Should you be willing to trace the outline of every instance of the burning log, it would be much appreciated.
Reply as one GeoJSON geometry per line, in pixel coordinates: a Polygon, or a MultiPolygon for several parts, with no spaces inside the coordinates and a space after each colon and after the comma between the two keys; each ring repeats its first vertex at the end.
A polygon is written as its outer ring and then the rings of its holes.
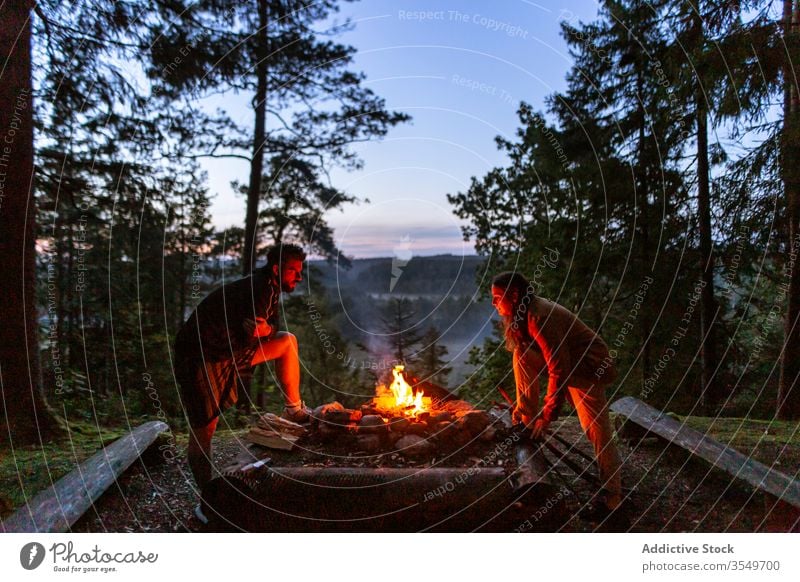
{"type": "Polygon", "coordinates": [[[425,395],[422,390],[414,390],[410,384],[406,381],[403,375],[404,365],[396,365],[392,371],[393,381],[388,387],[381,385],[376,389],[377,395],[374,400],[375,407],[383,414],[390,415],[401,414],[407,416],[415,417],[431,409],[432,401],[431,397],[425,395]]]}
{"type": "MultiPolygon", "coordinates": [[[[324,443],[334,440],[350,452],[369,453],[354,467],[281,467],[268,467],[263,463],[253,463],[253,455],[229,472],[209,483],[203,494],[212,514],[218,512],[211,525],[214,530],[288,531],[515,531],[547,501],[559,497],[559,491],[547,480],[548,468],[539,455],[529,452],[529,443],[517,443],[526,451],[518,454],[518,465],[508,457],[519,437],[513,434],[487,452],[485,442],[507,434],[503,417],[474,409],[469,403],[452,399],[437,404],[416,394],[412,398],[424,406],[411,410],[400,404],[388,407],[377,398],[357,411],[349,411],[336,402],[315,410],[308,450],[313,450],[315,437],[324,443]],[[425,463],[441,456],[459,462],[455,453],[472,446],[470,454],[484,456],[466,468],[442,467],[408,468],[384,466],[387,461],[425,463]],[[325,418],[344,420],[346,415],[347,424],[326,422],[325,418]],[[379,453],[393,453],[381,460],[379,453]],[[382,466],[363,466],[368,463],[382,466]]],[[[552,531],[563,510],[548,510],[548,520],[529,527],[525,531],[552,531]]]]}
{"type": "Polygon", "coordinates": [[[426,380],[420,380],[416,377],[412,375],[408,375],[413,387],[422,391],[426,396],[430,397],[434,406],[439,406],[444,403],[449,401],[458,399],[459,398],[446,388],[426,380]]]}

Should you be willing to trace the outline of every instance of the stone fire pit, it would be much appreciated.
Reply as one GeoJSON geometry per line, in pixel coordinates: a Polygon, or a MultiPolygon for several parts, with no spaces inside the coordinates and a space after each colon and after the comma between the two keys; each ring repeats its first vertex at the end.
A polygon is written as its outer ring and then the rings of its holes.
{"type": "Polygon", "coordinates": [[[416,395],[417,406],[386,407],[380,395],[356,409],[348,409],[336,402],[315,409],[312,422],[300,436],[290,436],[289,452],[270,450],[250,444],[221,476],[211,481],[203,492],[212,531],[359,531],[517,531],[522,523],[528,523],[526,531],[553,531],[563,516],[553,501],[563,497],[551,482],[548,466],[540,449],[511,430],[508,410],[481,411],[437,386],[429,385],[416,395]],[[547,502],[549,516],[531,529],[529,517],[547,502]]]}

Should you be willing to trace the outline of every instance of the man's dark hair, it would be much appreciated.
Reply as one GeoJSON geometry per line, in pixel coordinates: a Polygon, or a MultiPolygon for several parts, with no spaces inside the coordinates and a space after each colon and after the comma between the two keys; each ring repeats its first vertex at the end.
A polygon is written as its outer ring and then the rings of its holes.
{"type": "Polygon", "coordinates": [[[502,288],[506,294],[516,290],[517,297],[513,307],[513,311],[511,315],[503,318],[504,334],[507,350],[512,351],[517,348],[527,348],[531,343],[531,339],[528,333],[527,324],[527,317],[531,302],[536,298],[533,286],[526,277],[517,272],[503,272],[494,277],[492,281],[492,287],[502,288]]]}
{"type": "Polygon", "coordinates": [[[281,265],[284,261],[293,260],[305,261],[306,257],[305,251],[298,245],[286,243],[279,243],[269,248],[267,255],[267,263],[264,268],[269,270],[274,265],[281,265]]]}

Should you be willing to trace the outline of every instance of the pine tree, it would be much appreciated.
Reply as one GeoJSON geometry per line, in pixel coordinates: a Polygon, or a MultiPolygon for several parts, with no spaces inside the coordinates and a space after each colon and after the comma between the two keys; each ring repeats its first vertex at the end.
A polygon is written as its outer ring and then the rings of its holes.
{"type": "MultiPolygon", "coordinates": [[[[567,76],[567,90],[547,99],[553,122],[523,103],[519,113],[521,125],[515,141],[497,139],[509,158],[509,166],[492,170],[481,180],[473,179],[468,192],[449,197],[459,216],[469,222],[464,234],[476,240],[476,250],[491,257],[489,270],[516,269],[533,279],[537,293],[563,303],[611,342],[617,338],[618,366],[638,367],[641,373],[637,394],[643,395],[662,345],[668,344],[685,303],[686,290],[693,282],[690,271],[679,266],[689,244],[689,196],[682,169],[687,113],[670,101],[665,61],[669,42],[660,20],[659,3],[603,1],[598,19],[590,24],[571,22],[561,25],[575,62],[567,76]],[[631,329],[638,330],[639,346],[632,341],[631,329]]],[[[654,392],[653,397],[691,408],[692,396],[673,389],[654,392]]],[[[687,341],[679,357],[692,362],[692,341],[687,341]]]]}
{"type": "MultiPolygon", "coordinates": [[[[157,412],[146,390],[127,391],[130,386],[139,386],[144,373],[163,389],[175,381],[167,365],[170,335],[182,319],[186,296],[186,253],[193,250],[182,243],[175,222],[188,199],[198,209],[207,205],[208,194],[197,166],[175,154],[196,141],[194,126],[205,121],[202,115],[188,115],[179,107],[171,107],[171,95],[152,91],[143,79],[146,31],[159,17],[148,4],[120,1],[73,5],[47,0],[36,4],[34,21],[36,82],[37,160],[37,194],[40,211],[40,238],[50,251],[45,258],[57,281],[56,316],[49,319],[57,328],[51,339],[52,349],[62,355],[63,380],[53,365],[44,367],[47,387],[58,381],[67,407],[85,408],[87,394],[98,395],[111,412],[157,412]]],[[[176,412],[174,390],[161,393],[161,405],[176,412]]]]}
{"type": "Polygon", "coordinates": [[[321,170],[331,163],[357,168],[359,160],[350,147],[352,143],[384,135],[390,127],[407,119],[406,115],[386,111],[383,100],[362,85],[363,76],[349,70],[354,49],[325,39],[344,30],[349,25],[337,26],[320,34],[314,27],[328,20],[337,8],[337,0],[325,0],[311,3],[298,0],[257,0],[248,2],[203,0],[190,6],[178,2],[162,3],[163,21],[171,24],[154,26],[152,33],[152,77],[176,62],[175,73],[158,79],[166,94],[192,94],[199,97],[212,93],[238,92],[252,95],[253,123],[251,138],[243,128],[229,127],[238,131],[206,144],[196,155],[245,157],[250,163],[242,270],[245,275],[251,271],[258,254],[256,231],[265,157],[279,155],[286,159],[299,158],[321,170]]]}
{"type": "Polygon", "coordinates": [[[421,380],[433,382],[443,386],[447,386],[447,378],[452,370],[445,359],[448,354],[448,350],[446,346],[441,343],[441,334],[435,327],[431,327],[425,333],[420,340],[421,345],[415,367],[415,371],[421,380]]]}
{"type": "Polygon", "coordinates": [[[736,121],[733,136],[741,140],[754,135],[756,144],[750,147],[744,156],[730,163],[727,174],[722,182],[728,211],[750,234],[750,244],[757,244],[775,256],[778,269],[783,271],[777,282],[778,296],[785,299],[784,338],[781,348],[781,370],[776,401],[776,415],[783,419],[800,419],[800,394],[796,387],[800,374],[800,276],[795,266],[796,246],[800,234],[798,200],[800,192],[800,107],[798,100],[796,64],[800,58],[799,8],[797,0],[783,0],[781,15],[774,13],[774,2],[758,0],[748,4],[749,18],[736,23],[720,40],[720,50],[733,65],[730,70],[731,80],[724,85],[718,104],[718,113],[721,118],[736,121]],[[767,115],[776,101],[782,104],[781,116],[767,115]]]}
{"type": "Polygon", "coordinates": [[[716,113],[716,106],[725,84],[731,82],[728,72],[733,65],[728,55],[722,54],[717,43],[720,36],[729,33],[740,17],[739,5],[725,0],[674,0],[666,4],[665,18],[675,36],[675,43],[669,48],[667,60],[669,75],[675,80],[672,94],[694,118],[695,138],[695,150],[694,163],[688,166],[687,182],[696,184],[697,212],[700,272],[703,283],[701,308],[701,407],[708,416],[717,413],[724,397],[730,399],[731,395],[722,392],[724,366],[720,360],[720,340],[722,313],[717,297],[715,275],[717,262],[713,241],[715,237],[712,223],[711,160],[719,162],[725,159],[725,154],[719,144],[709,145],[709,117],[716,113]]]}
{"type": "Polygon", "coordinates": [[[407,298],[391,299],[389,303],[384,309],[381,321],[386,340],[390,346],[389,353],[394,363],[408,365],[414,364],[420,355],[414,349],[421,342],[422,334],[417,328],[417,314],[411,301],[407,298]]]}

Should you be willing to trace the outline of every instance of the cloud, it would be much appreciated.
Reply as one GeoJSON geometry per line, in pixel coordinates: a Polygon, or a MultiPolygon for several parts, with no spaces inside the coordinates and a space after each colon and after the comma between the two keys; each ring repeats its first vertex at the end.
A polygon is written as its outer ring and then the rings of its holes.
{"type": "Polygon", "coordinates": [[[452,224],[444,226],[416,226],[399,224],[385,225],[372,224],[372,225],[354,225],[347,229],[337,229],[336,234],[337,245],[347,254],[360,258],[383,257],[392,257],[401,242],[410,240],[409,250],[414,256],[427,256],[439,254],[451,254],[459,256],[476,254],[471,242],[465,242],[459,228],[452,224]]]}

